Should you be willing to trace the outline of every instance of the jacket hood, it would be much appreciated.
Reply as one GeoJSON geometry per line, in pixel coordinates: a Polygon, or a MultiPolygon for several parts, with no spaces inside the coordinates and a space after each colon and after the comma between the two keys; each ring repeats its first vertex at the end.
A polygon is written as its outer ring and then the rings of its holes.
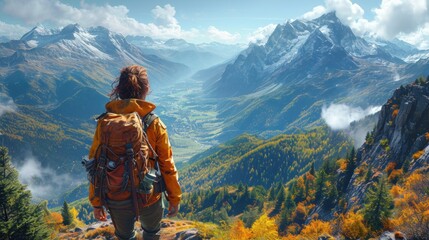
{"type": "Polygon", "coordinates": [[[153,111],[156,107],[153,103],[148,102],[144,100],[138,99],[125,99],[121,100],[113,100],[107,103],[105,107],[106,107],[107,112],[122,114],[137,112],[140,116],[144,116],[153,111]]]}

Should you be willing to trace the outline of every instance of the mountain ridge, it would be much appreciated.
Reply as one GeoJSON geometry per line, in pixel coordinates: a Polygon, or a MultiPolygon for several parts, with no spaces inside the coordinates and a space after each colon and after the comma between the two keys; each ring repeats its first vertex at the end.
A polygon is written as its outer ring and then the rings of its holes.
{"type": "Polygon", "coordinates": [[[381,105],[394,89],[419,77],[416,73],[429,74],[427,60],[423,59],[417,62],[408,63],[401,59],[392,55],[384,48],[355,35],[349,27],[341,23],[334,13],[329,13],[317,19],[309,21],[297,20],[277,26],[264,45],[252,45],[247,49],[241,52],[239,56],[225,67],[222,74],[212,73],[213,78],[206,84],[209,88],[208,96],[220,99],[222,103],[219,108],[219,115],[225,119],[225,134],[219,137],[227,139],[245,132],[257,133],[274,132],[291,132],[311,126],[320,125],[320,110],[322,106],[334,103],[340,103],[363,108],[381,105]],[[255,120],[254,116],[264,116],[255,120]]]}

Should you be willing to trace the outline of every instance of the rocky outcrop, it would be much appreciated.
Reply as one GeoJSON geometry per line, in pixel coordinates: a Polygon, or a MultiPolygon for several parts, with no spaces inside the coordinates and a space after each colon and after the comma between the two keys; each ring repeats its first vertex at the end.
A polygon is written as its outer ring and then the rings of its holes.
{"type": "Polygon", "coordinates": [[[199,234],[197,229],[187,229],[189,230],[182,231],[177,233],[174,239],[177,240],[201,240],[203,239],[199,234]]]}
{"type": "Polygon", "coordinates": [[[429,83],[426,81],[419,81],[419,83],[414,83],[397,89],[389,100],[384,104],[380,113],[377,125],[367,138],[367,140],[358,151],[357,156],[357,160],[358,166],[366,166],[362,171],[355,172],[347,188],[346,199],[348,199],[348,206],[355,206],[362,203],[367,189],[375,179],[381,175],[387,175],[386,168],[389,164],[389,169],[401,169],[406,162],[410,164],[409,171],[426,166],[429,162],[429,83]],[[363,182],[361,176],[363,172],[367,171],[370,167],[373,169],[372,177],[369,182],[363,182]]]}

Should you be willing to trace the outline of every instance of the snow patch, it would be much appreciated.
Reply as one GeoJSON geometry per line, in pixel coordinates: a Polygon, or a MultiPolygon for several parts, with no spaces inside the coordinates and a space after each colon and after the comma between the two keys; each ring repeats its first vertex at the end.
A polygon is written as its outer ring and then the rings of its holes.
{"type": "Polygon", "coordinates": [[[331,31],[327,25],[325,25],[320,28],[319,29],[325,36],[329,38],[330,36],[331,31]]]}
{"type": "Polygon", "coordinates": [[[429,57],[429,51],[427,52],[420,53],[412,55],[411,55],[403,59],[405,62],[410,63],[414,63],[422,59],[428,59],[429,57]]]}
{"type": "Polygon", "coordinates": [[[27,45],[32,48],[34,48],[38,46],[38,41],[34,40],[29,40],[31,41],[27,41],[27,45]]]}

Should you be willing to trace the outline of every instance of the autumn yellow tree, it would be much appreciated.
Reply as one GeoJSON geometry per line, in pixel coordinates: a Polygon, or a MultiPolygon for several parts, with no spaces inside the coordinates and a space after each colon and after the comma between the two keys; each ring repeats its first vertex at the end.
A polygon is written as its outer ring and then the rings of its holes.
{"type": "Polygon", "coordinates": [[[329,222],[325,222],[320,220],[313,220],[307,225],[303,228],[299,236],[301,236],[306,239],[318,239],[318,237],[324,234],[328,234],[328,235],[332,234],[332,228],[329,222]]]}
{"type": "Polygon", "coordinates": [[[268,214],[263,214],[259,219],[254,222],[251,229],[252,235],[252,239],[269,240],[274,240],[279,239],[279,236],[277,231],[278,227],[277,227],[274,219],[272,217],[271,219],[266,215],[268,214]]]}
{"type": "Polygon", "coordinates": [[[427,191],[429,183],[428,174],[414,172],[406,178],[404,188],[394,190],[400,194],[396,194],[395,205],[398,209],[396,211],[397,213],[391,222],[394,228],[399,230],[406,234],[409,239],[425,239],[429,230],[429,198],[427,194],[427,191]]]}
{"type": "Polygon", "coordinates": [[[351,211],[344,218],[343,216],[341,227],[341,234],[345,236],[348,239],[354,240],[357,239],[362,239],[366,237],[368,235],[369,231],[367,227],[365,226],[364,221],[363,215],[358,213],[355,213],[351,211]]]}
{"type": "Polygon", "coordinates": [[[418,239],[426,239],[427,235],[429,232],[429,201],[427,198],[426,201],[416,203],[411,206],[406,207],[401,210],[398,217],[392,220],[392,224],[398,229],[407,235],[407,237],[418,239]]]}
{"type": "Polygon", "coordinates": [[[251,230],[245,227],[244,222],[241,220],[239,219],[235,221],[234,222],[231,227],[229,234],[229,238],[232,240],[247,240],[251,238],[252,234],[251,230]]]}
{"type": "Polygon", "coordinates": [[[63,218],[61,214],[57,212],[52,212],[45,216],[45,221],[48,225],[51,228],[57,231],[60,229],[63,221],[63,218]]]}
{"type": "Polygon", "coordinates": [[[80,214],[79,213],[75,207],[74,207],[70,209],[70,213],[72,221],[73,226],[76,227],[81,227],[85,225],[81,220],[76,217],[80,214]]]}

